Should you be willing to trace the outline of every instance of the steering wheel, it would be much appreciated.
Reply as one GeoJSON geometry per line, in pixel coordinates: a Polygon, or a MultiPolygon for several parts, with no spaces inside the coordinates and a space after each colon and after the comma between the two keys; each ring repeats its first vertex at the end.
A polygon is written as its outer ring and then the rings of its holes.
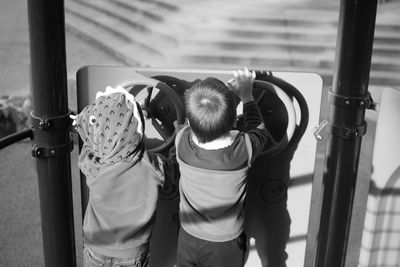
{"type": "MultiPolygon", "coordinates": [[[[291,140],[297,130],[297,116],[293,101],[289,96],[291,92],[287,92],[286,88],[289,84],[285,82],[284,84],[278,82],[276,77],[270,76],[269,79],[255,79],[253,87],[253,94],[255,101],[259,108],[267,128],[268,128],[270,136],[269,135],[270,142],[267,143],[260,155],[270,157],[277,154],[285,148],[291,140]]],[[[244,120],[243,115],[239,115],[238,118],[237,128],[244,131],[244,120]]],[[[303,120],[303,113],[301,117],[303,120]]],[[[308,114],[306,116],[308,119],[308,114]]]]}
{"type": "Polygon", "coordinates": [[[129,80],[120,84],[123,87],[135,96],[135,100],[140,104],[143,113],[145,129],[144,144],[147,150],[160,153],[167,151],[173,144],[175,137],[175,129],[173,123],[176,120],[179,124],[183,124],[185,117],[184,105],[179,95],[168,85],[155,79],[143,77],[142,79],[129,80]]]}
{"type": "MultiPolygon", "coordinates": [[[[304,97],[297,88],[292,85],[279,77],[273,76],[271,72],[267,72],[263,71],[257,73],[256,78],[269,83],[273,84],[277,90],[281,89],[290,99],[290,104],[293,105],[295,99],[297,103],[299,110],[296,110],[296,119],[292,120],[292,124],[288,123],[287,128],[295,128],[292,136],[287,135],[288,138],[282,138],[278,144],[273,147],[269,149],[265,149],[261,155],[270,157],[281,151],[290,143],[297,144],[305,132],[307,128],[309,119],[309,113],[308,106],[307,102],[304,97]]],[[[289,117],[291,112],[288,112],[289,117]]],[[[286,107],[289,106],[285,104],[286,107]]]]}
{"type": "MultiPolygon", "coordinates": [[[[287,113],[282,116],[287,115],[285,120],[286,124],[286,137],[288,141],[292,139],[296,126],[296,114],[294,106],[292,101],[288,95],[280,88],[267,81],[262,81],[258,80],[260,81],[255,81],[254,86],[255,92],[257,97],[256,102],[258,106],[261,106],[265,100],[266,94],[270,93],[277,96],[284,106],[287,113]],[[257,96],[257,91],[261,89],[262,90],[257,96]]],[[[277,113],[277,111],[270,108],[266,111],[269,113],[273,113],[273,112],[277,113]]],[[[278,139],[275,133],[275,139],[278,139]]],[[[267,103],[271,105],[271,102],[267,103]]]]}

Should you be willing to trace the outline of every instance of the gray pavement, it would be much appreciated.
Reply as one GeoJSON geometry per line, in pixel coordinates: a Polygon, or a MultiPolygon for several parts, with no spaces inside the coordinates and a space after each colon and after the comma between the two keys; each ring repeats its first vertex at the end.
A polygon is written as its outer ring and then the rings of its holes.
{"type": "MultiPolygon", "coordinates": [[[[22,141],[0,151],[0,266],[16,266],[20,267],[29,266],[37,267],[44,266],[39,198],[37,175],[35,169],[35,162],[30,153],[31,145],[29,141],[22,141]]],[[[27,9],[27,1],[15,1],[1,0],[0,17],[0,96],[25,96],[30,94],[29,83],[29,64],[30,60],[27,9]]],[[[66,33],[66,49],[68,77],[75,80],[76,71],[83,65],[122,65],[118,60],[67,32],[66,33]]],[[[76,145],[71,156],[74,194],[74,207],[76,227],[77,261],[80,267],[82,262],[80,220],[81,222],[78,169],[76,165],[77,159],[77,149],[76,145]]]]}
{"type": "MultiPolygon", "coordinates": [[[[0,76],[0,96],[5,95],[25,95],[29,94],[29,65],[30,61],[29,44],[29,35],[27,11],[27,1],[17,1],[1,0],[0,19],[0,63],[1,67],[0,76]]],[[[74,79],[78,68],[84,65],[121,65],[121,63],[110,55],[83,41],[66,31],[66,50],[68,77],[74,79]]]]}
{"type": "MultiPolygon", "coordinates": [[[[0,151],[0,208],[1,212],[0,221],[0,266],[16,266],[20,267],[29,266],[44,266],[44,262],[42,242],[42,234],[38,185],[38,180],[36,171],[35,162],[30,153],[31,145],[29,141],[23,141],[7,147],[0,151]]],[[[80,197],[79,178],[78,166],[76,165],[77,159],[78,148],[76,144],[71,155],[73,196],[74,208],[75,230],[78,266],[82,266],[82,246],[80,197]]]]}

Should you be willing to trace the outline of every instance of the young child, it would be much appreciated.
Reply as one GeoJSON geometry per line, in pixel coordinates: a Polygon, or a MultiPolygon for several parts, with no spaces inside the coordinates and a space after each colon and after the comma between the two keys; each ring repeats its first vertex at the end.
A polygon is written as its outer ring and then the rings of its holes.
{"type": "Polygon", "coordinates": [[[258,107],[254,101],[252,90],[255,75],[246,69],[234,72],[237,85],[225,84],[216,78],[206,78],[185,92],[185,104],[189,125],[181,130],[176,137],[176,153],[181,176],[180,181],[180,215],[181,227],[178,239],[177,262],[179,267],[201,266],[224,266],[235,267],[244,265],[246,246],[246,238],[243,231],[244,225],[244,213],[243,204],[246,193],[246,174],[251,164],[262,150],[267,140],[268,133],[265,127],[258,107]],[[236,121],[236,108],[233,91],[243,102],[243,109],[245,124],[245,132],[240,132],[232,129],[236,121]]]}
{"type": "Polygon", "coordinates": [[[140,107],[135,101],[133,96],[121,87],[113,88],[107,87],[105,92],[98,92],[95,101],[86,107],[77,116],[75,120],[77,130],[83,142],[83,146],[79,158],[78,166],[86,177],[86,182],[90,190],[89,199],[83,223],[84,243],[84,266],[148,266],[149,254],[149,241],[154,223],[158,193],[158,188],[165,180],[165,174],[169,171],[173,171],[174,165],[171,161],[163,161],[159,156],[151,155],[144,149],[143,142],[144,123],[140,107]]]}

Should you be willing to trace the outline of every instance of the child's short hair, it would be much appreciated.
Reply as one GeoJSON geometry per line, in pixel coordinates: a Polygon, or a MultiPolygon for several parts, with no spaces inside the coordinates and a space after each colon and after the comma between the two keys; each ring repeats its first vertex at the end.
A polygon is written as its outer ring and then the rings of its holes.
{"type": "Polygon", "coordinates": [[[195,85],[185,92],[185,103],[187,116],[192,130],[200,143],[206,143],[214,140],[229,133],[233,126],[236,119],[236,110],[234,98],[234,94],[230,90],[222,81],[212,77],[208,77],[195,85]]]}

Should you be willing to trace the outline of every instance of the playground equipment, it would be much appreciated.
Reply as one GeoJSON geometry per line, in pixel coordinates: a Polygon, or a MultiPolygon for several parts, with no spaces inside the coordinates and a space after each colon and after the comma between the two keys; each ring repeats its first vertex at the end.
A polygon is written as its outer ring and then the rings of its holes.
{"type": "MultiPolygon", "coordinates": [[[[314,159],[316,151],[316,141],[313,136],[312,125],[318,124],[322,90],[322,80],[318,75],[309,73],[256,71],[256,79],[253,93],[264,119],[267,123],[275,143],[265,147],[263,152],[255,163],[249,176],[248,193],[246,208],[248,220],[247,235],[252,238],[250,253],[246,266],[265,266],[266,262],[275,266],[283,265],[287,259],[287,254],[291,254],[290,261],[303,260],[305,252],[305,237],[307,233],[307,220],[310,203],[312,174],[314,169],[314,159]],[[299,182],[308,178],[308,182],[299,182]]],[[[232,71],[211,70],[138,69],[127,67],[97,66],[84,66],[77,72],[77,80],[78,112],[93,100],[99,88],[121,85],[131,92],[140,103],[146,115],[145,145],[149,149],[162,153],[174,139],[174,128],[172,123],[175,119],[182,122],[184,112],[182,103],[184,91],[200,80],[212,76],[228,82],[233,76],[232,71]]],[[[177,217],[178,207],[178,181],[171,181],[160,193],[159,212],[152,241],[151,266],[174,266],[175,260],[178,222],[172,218],[177,217]]],[[[82,179],[82,211],[86,208],[88,195],[83,176],[82,179]]],[[[238,102],[237,112],[239,116],[237,128],[241,130],[241,106],[238,102]]]]}
{"type": "MultiPolygon", "coordinates": [[[[323,199],[311,207],[315,212],[312,220],[318,224],[318,236],[316,240],[308,239],[307,250],[311,251],[305,259],[305,266],[345,266],[348,239],[360,148],[362,137],[366,130],[364,119],[365,109],[372,107],[368,88],[377,1],[346,1],[342,0],[340,8],[335,74],[329,100],[331,106],[328,128],[330,133],[328,141],[322,189],[323,199]]],[[[30,136],[33,145],[32,154],[36,158],[39,181],[40,201],[42,220],[44,253],[46,266],[75,266],[75,243],[72,208],[69,153],[72,143],[69,136],[69,113],[67,104],[64,14],[63,1],[28,1],[28,9],[30,36],[31,58],[32,92],[33,98],[32,129],[1,141],[2,146],[30,136]]],[[[267,189],[272,185],[268,183],[262,188],[267,189]]],[[[283,148],[274,157],[282,154],[283,148]]]]}

